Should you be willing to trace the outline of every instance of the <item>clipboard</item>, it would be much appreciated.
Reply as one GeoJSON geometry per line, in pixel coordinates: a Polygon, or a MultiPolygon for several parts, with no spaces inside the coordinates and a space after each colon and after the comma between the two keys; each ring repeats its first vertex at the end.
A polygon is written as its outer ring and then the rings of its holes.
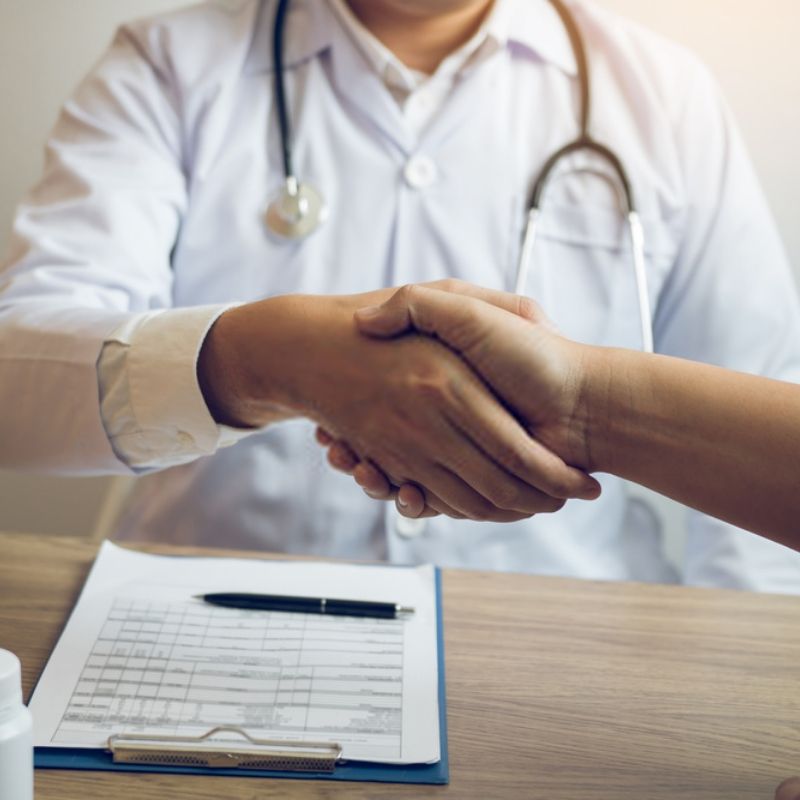
{"type": "MultiPolygon", "coordinates": [[[[266,742],[251,738],[246,731],[240,730],[241,741],[234,747],[209,747],[206,751],[255,755],[250,745],[260,752],[274,746],[274,763],[286,768],[250,767],[255,759],[241,758],[242,766],[201,766],[188,758],[168,764],[160,757],[140,764],[134,760],[116,760],[111,750],[58,747],[36,747],[34,753],[34,767],[42,769],[62,769],[220,775],[246,777],[312,779],[443,785],[449,783],[449,772],[442,598],[441,571],[437,568],[435,572],[437,640],[439,729],[441,760],[430,764],[390,764],[340,759],[335,743],[306,743],[266,742]]],[[[141,752],[152,746],[161,746],[162,752],[174,753],[176,747],[185,754],[201,749],[192,747],[193,742],[200,743],[216,731],[212,731],[194,740],[176,737],[169,741],[146,737],[148,748],[140,747],[146,743],[136,737],[124,736],[110,743],[117,750],[141,752]]]]}

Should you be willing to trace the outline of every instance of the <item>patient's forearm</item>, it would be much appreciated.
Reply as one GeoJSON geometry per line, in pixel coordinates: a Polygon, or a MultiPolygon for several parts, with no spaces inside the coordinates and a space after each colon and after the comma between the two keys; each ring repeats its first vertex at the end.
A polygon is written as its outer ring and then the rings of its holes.
{"type": "Polygon", "coordinates": [[[607,472],[635,481],[686,504],[796,548],[800,546],[800,386],[779,382],[667,357],[620,350],[596,348],[590,356],[591,372],[580,406],[587,429],[591,469],[607,472]]]}

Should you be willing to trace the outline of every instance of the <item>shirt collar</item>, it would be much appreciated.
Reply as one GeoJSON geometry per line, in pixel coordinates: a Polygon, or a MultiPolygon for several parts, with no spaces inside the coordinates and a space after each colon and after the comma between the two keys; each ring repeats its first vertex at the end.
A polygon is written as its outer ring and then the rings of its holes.
{"type": "Polygon", "coordinates": [[[549,0],[497,0],[496,5],[487,23],[488,32],[506,46],[523,48],[540,59],[557,67],[569,75],[577,75],[577,65],[568,34],[560,17],[549,0]]]}
{"type": "MultiPolygon", "coordinates": [[[[332,9],[346,31],[367,61],[389,87],[409,93],[431,77],[407,67],[355,17],[345,0],[329,0],[332,9]]],[[[452,78],[477,57],[480,51],[499,47],[488,34],[485,24],[471,39],[443,60],[436,70],[435,76],[439,79],[452,78]]]]}
{"type": "MultiPolygon", "coordinates": [[[[314,57],[331,45],[334,27],[337,23],[331,16],[331,11],[327,0],[292,0],[285,20],[284,49],[284,64],[286,68],[291,68],[314,57]]],[[[273,70],[273,36],[275,12],[277,7],[277,0],[259,0],[259,8],[250,47],[244,66],[244,73],[252,75],[273,70]]]]}
{"type": "MultiPolygon", "coordinates": [[[[548,0],[496,0],[495,5],[483,28],[486,35],[506,47],[520,47],[571,75],[577,74],[576,62],[567,33],[556,11],[548,0]]],[[[338,21],[334,16],[329,0],[292,0],[287,16],[286,24],[284,64],[290,68],[317,55],[331,45],[338,21]]],[[[260,6],[249,51],[244,66],[245,74],[255,74],[273,69],[272,40],[276,0],[260,0],[260,6]]]]}

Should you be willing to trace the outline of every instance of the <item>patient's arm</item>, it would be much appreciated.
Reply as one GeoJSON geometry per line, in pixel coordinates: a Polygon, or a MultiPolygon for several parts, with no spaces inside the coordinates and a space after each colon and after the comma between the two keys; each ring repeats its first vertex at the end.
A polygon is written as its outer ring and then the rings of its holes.
{"type": "MultiPolygon", "coordinates": [[[[579,345],[557,334],[530,300],[461,284],[450,284],[447,290],[407,286],[384,305],[356,315],[362,333],[386,338],[414,328],[444,342],[468,362],[539,440],[568,463],[590,472],[608,472],[633,481],[715,516],[800,550],[800,387],[693,362],[633,351],[579,345]]],[[[380,497],[390,488],[378,471],[369,466],[355,473],[380,497]]],[[[404,487],[406,515],[420,511],[422,497],[415,487],[404,487]]]]}

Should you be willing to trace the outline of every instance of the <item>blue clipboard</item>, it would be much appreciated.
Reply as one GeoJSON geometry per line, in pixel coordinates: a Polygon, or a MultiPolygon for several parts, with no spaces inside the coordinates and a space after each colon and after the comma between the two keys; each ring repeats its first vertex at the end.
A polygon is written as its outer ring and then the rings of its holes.
{"type": "Polygon", "coordinates": [[[300,772],[251,769],[204,768],[180,766],[146,765],[115,763],[110,752],[103,750],[93,750],[70,748],[36,747],[34,755],[34,766],[44,769],[107,770],[114,771],[159,772],[183,774],[201,774],[225,776],[339,780],[421,784],[449,784],[449,770],[447,724],[442,592],[441,572],[437,567],[435,575],[437,614],[438,682],[440,744],[440,761],[430,764],[384,764],[372,762],[346,761],[339,763],[333,772],[300,772]]]}

